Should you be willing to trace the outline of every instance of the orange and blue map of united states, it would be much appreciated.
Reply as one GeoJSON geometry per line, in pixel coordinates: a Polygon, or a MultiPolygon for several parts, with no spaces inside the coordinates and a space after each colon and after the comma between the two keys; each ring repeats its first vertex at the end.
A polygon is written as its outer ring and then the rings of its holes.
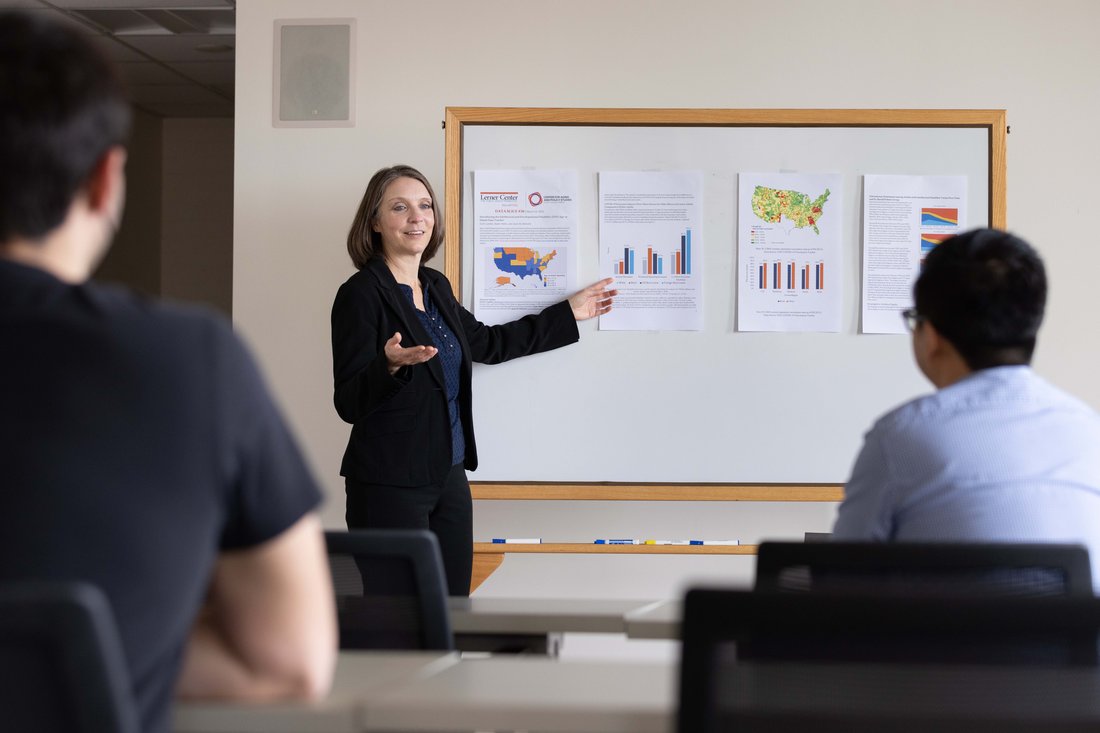
{"type": "Polygon", "coordinates": [[[953,227],[958,225],[958,208],[921,208],[921,226],[951,226],[953,227]]]}
{"type": "Polygon", "coordinates": [[[540,256],[539,251],[524,247],[495,247],[493,252],[494,262],[497,269],[503,272],[516,275],[521,278],[533,275],[537,276],[546,285],[542,275],[549,263],[558,253],[554,250],[546,256],[540,256]]]}

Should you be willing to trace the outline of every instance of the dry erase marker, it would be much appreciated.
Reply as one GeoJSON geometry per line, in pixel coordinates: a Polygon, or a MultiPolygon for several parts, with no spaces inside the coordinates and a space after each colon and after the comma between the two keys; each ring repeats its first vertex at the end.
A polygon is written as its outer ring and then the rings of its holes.
{"type": "Polygon", "coordinates": [[[646,540],[645,544],[650,545],[673,545],[682,546],[691,544],[691,540],[646,540]]]}
{"type": "Polygon", "coordinates": [[[608,545],[634,545],[643,544],[642,540],[630,539],[596,539],[593,544],[608,545]]]}
{"type": "Polygon", "coordinates": [[[541,544],[542,542],[541,538],[492,538],[492,544],[541,544]]]}
{"type": "Polygon", "coordinates": [[[735,546],[740,544],[738,540],[690,540],[690,545],[720,546],[735,546]]]}

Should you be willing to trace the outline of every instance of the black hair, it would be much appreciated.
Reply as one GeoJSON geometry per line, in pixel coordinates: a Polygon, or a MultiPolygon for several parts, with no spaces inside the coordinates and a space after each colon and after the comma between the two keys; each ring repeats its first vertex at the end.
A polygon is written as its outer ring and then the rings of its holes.
{"type": "Polygon", "coordinates": [[[4,11],[0,13],[0,244],[16,237],[37,240],[62,223],[77,192],[105,154],[116,145],[124,144],[130,131],[131,110],[122,85],[111,63],[75,28],[27,13],[4,11]]]}
{"type": "Polygon", "coordinates": [[[1030,363],[1045,309],[1047,282],[1043,262],[1033,248],[1020,237],[995,229],[976,229],[946,240],[929,252],[914,288],[915,307],[919,315],[929,321],[956,349],[972,370],[1030,363]]]}

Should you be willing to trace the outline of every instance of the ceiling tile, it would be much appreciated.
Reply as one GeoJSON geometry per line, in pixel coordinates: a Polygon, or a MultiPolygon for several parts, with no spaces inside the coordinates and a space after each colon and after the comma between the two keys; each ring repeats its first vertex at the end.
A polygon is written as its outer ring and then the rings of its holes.
{"type": "Polygon", "coordinates": [[[131,10],[99,9],[74,11],[75,16],[106,32],[117,35],[133,33],[142,33],[150,35],[161,34],[166,34],[170,32],[142,14],[131,10]]]}
{"type": "Polygon", "coordinates": [[[108,57],[117,62],[145,62],[149,59],[144,55],[120,43],[112,37],[103,35],[92,36],[92,42],[104,52],[108,57]]]}
{"type": "Polygon", "coordinates": [[[213,35],[222,34],[231,35],[235,33],[235,11],[230,8],[216,10],[212,9],[183,9],[159,10],[146,8],[140,12],[146,17],[154,21],[163,27],[174,33],[204,33],[213,35]]]}
{"type": "Polygon", "coordinates": [[[185,80],[164,65],[152,62],[131,62],[116,64],[127,85],[131,87],[138,85],[174,84],[179,85],[185,80]]]}
{"type": "Polygon", "coordinates": [[[234,114],[234,107],[232,102],[224,101],[217,103],[205,103],[193,104],[170,101],[137,105],[145,111],[158,116],[172,118],[232,118],[234,114]]]}
{"type": "Polygon", "coordinates": [[[234,112],[235,52],[235,3],[231,0],[48,0],[0,0],[0,8],[18,8],[37,14],[46,14],[79,29],[118,65],[136,106],[155,115],[170,117],[232,117],[234,112]]]}
{"type": "Polygon", "coordinates": [[[50,0],[51,4],[68,9],[98,9],[171,8],[223,8],[236,6],[233,0],[50,0]]]}
{"type": "Polygon", "coordinates": [[[174,69],[184,76],[200,84],[213,85],[232,85],[235,80],[235,64],[232,58],[224,61],[196,62],[175,62],[170,64],[174,69]]]}
{"type": "Polygon", "coordinates": [[[173,62],[186,61],[202,62],[232,58],[235,52],[235,36],[214,36],[202,34],[186,34],[169,36],[127,36],[121,41],[134,48],[140,50],[161,61],[173,62]],[[219,49],[225,49],[220,52],[211,52],[205,49],[219,49]]]}
{"type": "Polygon", "coordinates": [[[173,35],[194,33],[212,35],[233,35],[235,31],[235,12],[230,8],[216,10],[206,9],[179,9],[165,10],[148,8],[136,9],[103,9],[94,8],[69,11],[75,16],[118,36],[143,35],[173,35]]]}
{"type": "Polygon", "coordinates": [[[129,88],[131,98],[137,103],[145,103],[178,102],[187,104],[212,103],[227,101],[214,92],[197,85],[180,83],[181,84],[162,84],[134,85],[129,88]]]}
{"type": "Polygon", "coordinates": [[[92,34],[99,34],[100,30],[87,24],[64,12],[46,7],[37,2],[20,5],[18,0],[0,0],[0,9],[16,9],[40,18],[44,18],[65,24],[75,28],[83,33],[92,34]]]}

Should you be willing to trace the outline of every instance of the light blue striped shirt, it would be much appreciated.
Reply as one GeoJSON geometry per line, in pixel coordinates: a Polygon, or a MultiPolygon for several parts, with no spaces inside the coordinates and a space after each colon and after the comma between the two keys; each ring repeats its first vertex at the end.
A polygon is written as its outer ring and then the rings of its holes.
{"type": "Polygon", "coordinates": [[[983,369],[933,394],[913,400],[880,418],[868,433],[852,472],[832,535],[838,540],[1067,542],[1082,543],[1090,550],[1094,589],[1100,590],[1100,415],[1080,401],[1047,383],[1026,366],[983,369]]]}

